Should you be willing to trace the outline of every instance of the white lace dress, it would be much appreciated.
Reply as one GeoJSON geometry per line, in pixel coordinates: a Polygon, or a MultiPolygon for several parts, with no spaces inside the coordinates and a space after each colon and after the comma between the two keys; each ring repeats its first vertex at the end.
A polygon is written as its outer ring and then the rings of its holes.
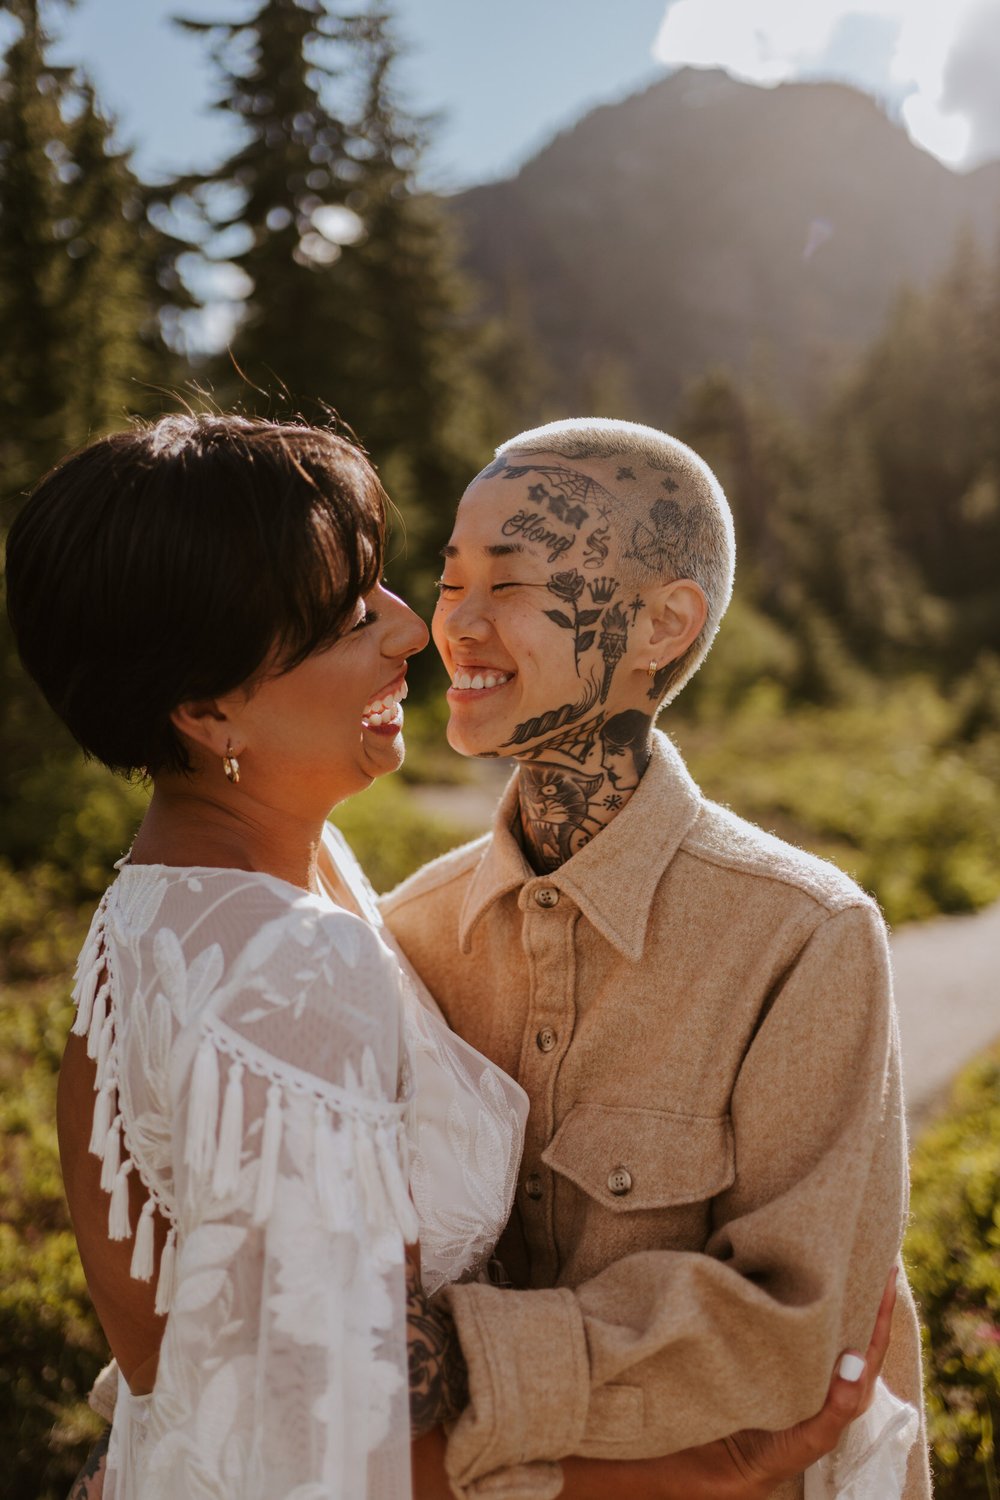
{"type": "Polygon", "coordinates": [[[386,940],[372,895],[341,839],[330,829],[326,851],[364,916],[258,872],[123,864],[95,916],[77,971],[75,1029],[98,1064],[90,1148],[101,1159],[110,1239],[132,1239],[131,1275],[148,1281],[154,1273],[154,1212],[170,1225],[157,1276],[156,1310],[168,1313],[153,1394],[136,1398],[120,1380],[108,1461],[105,1500],[402,1500],[411,1493],[403,1244],[419,1237],[426,1288],[480,1273],[508,1216],[516,1180],[528,1100],[513,1081],[451,1033],[386,940]],[[149,1195],[137,1222],[130,1222],[128,1178],[135,1172],[149,1195]]]}

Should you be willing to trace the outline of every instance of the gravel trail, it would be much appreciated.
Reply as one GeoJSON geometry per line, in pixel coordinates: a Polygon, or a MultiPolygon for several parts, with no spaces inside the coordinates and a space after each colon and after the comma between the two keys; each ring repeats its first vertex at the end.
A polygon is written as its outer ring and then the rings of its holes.
{"type": "Polygon", "coordinates": [[[911,1121],[918,1122],[934,1105],[957,1071],[981,1050],[1000,1039],[1000,902],[974,915],[937,918],[902,929],[891,938],[897,1004],[899,1012],[907,1105],[911,1121]]]}

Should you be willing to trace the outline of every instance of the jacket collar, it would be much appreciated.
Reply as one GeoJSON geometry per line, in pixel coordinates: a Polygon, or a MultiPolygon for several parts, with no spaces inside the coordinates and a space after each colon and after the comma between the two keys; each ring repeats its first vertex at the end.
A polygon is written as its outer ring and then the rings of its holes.
{"type": "Polygon", "coordinates": [[[470,951],[473,930],[488,908],[509,892],[519,890],[522,909],[538,886],[553,886],[574,902],[596,930],[629,962],[641,959],[653,896],[663,875],[696,818],[701,805],[701,795],[673,744],[662,732],[653,731],[651,760],[636,790],[620,814],[572,858],[549,875],[537,876],[530,867],[512,830],[518,809],[518,777],[516,772],[504,791],[494,819],[492,836],[470,882],[459,919],[459,943],[464,952],[470,951]]]}

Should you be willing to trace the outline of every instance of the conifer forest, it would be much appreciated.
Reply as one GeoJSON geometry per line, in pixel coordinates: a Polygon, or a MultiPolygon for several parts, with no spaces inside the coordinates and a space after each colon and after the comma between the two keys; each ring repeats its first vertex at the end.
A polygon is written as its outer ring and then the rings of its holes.
{"type": "MultiPolygon", "coordinates": [[[[711,360],[660,391],[628,363],[627,347],[577,363],[551,330],[587,314],[579,280],[600,256],[579,253],[575,283],[553,273],[540,300],[516,258],[501,272],[470,251],[469,207],[425,189],[421,167],[435,124],[409,110],[398,87],[399,40],[390,7],[343,7],[334,0],[257,0],[237,22],[178,18],[212,67],[215,106],[240,122],[238,145],[208,172],[144,182],[90,79],[56,58],[62,4],[0,0],[0,517],[5,531],[31,487],[60,456],[100,435],[183,406],[336,422],[370,452],[396,509],[389,548],[388,581],[428,618],[454,502],[501,441],[525,427],[582,411],[655,423],[696,447],[719,474],[735,513],[739,557],[736,596],[706,666],[662,719],[707,794],[842,867],[877,897],[891,927],[986,909],[1000,898],[1000,200],[993,231],[966,225],[933,275],[900,280],[873,336],[837,351],[807,383],[792,378],[764,306],[749,357],[711,360]],[[204,304],[224,267],[228,321],[220,337],[204,304]]],[[[84,1398],[107,1353],[84,1283],[62,1194],[54,1125],[54,1082],[71,1015],[70,974],[95,899],[132,836],[148,792],[86,762],[20,668],[4,616],[0,639],[0,1461],[11,1500],[61,1498],[101,1426],[84,1398]]],[[[937,1491],[943,1500],[998,1500],[1000,1478],[1000,1053],[984,1054],[916,1144],[908,1266],[925,1321],[928,1397],[937,1491]]],[[[430,650],[412,667],[406,768],[344,810],[343,827],[380,889],[486,826],[466,813],[478,774],[444,746],[443,676],[430,650]]]]}

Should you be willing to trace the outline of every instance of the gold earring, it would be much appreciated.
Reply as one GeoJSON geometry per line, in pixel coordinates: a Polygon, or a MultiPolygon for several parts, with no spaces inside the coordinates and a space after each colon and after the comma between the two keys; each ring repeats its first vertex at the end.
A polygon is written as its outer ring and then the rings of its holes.
{"type": "Polygon", "coordinates": [[[650,660],[647,669],[647,676],[651,678],[655,677],[659,669],[658,663],[654,660],[650,660]]]}
{"type": "Polygon", "coordinates": [[[232,753],[231,746],[227,740],[227,750],[223,758],[223,766],[226,777],[234,785],[239,783],[240,779],[240,772],[238,759],[232,753]]]}

